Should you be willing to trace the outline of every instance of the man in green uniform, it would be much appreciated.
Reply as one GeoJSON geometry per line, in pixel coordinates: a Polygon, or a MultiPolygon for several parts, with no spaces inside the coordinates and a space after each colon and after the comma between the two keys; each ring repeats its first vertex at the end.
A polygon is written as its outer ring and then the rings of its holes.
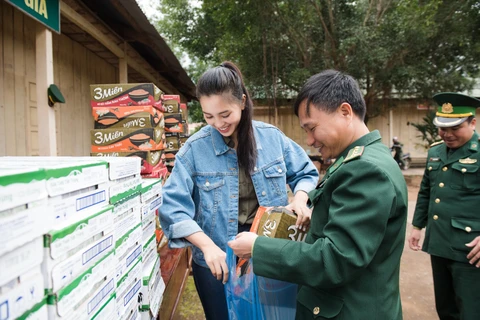
{"type": "Polygon", "coordinates": [[[299,284],[296,314],[296,319],[342,319],[395,320],[402,319],[402,313],[399,289],[399,277],[400,259],[404,246],[407,210],[407,190],[404,178],[388,147],[383,144],[378,131],[369,132],[364,122],[366,108],[363,96],[356,81],[351,77],[329,69],[311,77],[300,91],[294,106],[302,128],[306,131],[308,145],[315,147],[326,159],[335,158],[321,182],[308,194],[313,208],[310,228],[305,242],[259,237],[252,233],[241,233],[229,244],[238,256],[246,258],[252,257],[254,272],[258,275],[299,284]]]}
{"type": "Polygon", "coordinates": [[[479,136],[475,131],[476,120],[474,117],[476,108],[480,107],[480,100],[457,93],[440,93],[432,97],[439,105],[434,124],[439,128],[439,134],[443,141],[432,144],[428,152],[426,168],[418,195],[417,203],[412,224],[413,228],[408,239],[409,247],[417,252],[420,248],[421,229],[427,226],[422,250],[430,254],[434,284],[436,310],[441,320],[451,319],[474,320],[480,319],[480,259],[480,159],[479,136]]]}

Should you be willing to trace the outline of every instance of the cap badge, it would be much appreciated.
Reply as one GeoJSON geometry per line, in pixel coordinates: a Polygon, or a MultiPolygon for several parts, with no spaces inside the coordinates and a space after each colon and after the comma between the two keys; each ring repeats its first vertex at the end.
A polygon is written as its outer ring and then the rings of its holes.
{"type": "Polygon", "coordinates": [[[452,104],[450,103],[444,103],[442,106],[442,113],[452,113],[454,111],[453,108],[452,104]]]}
{"type": "Polygon", "coordinates": [[[459,162],[463,164],[473,164],[477,162],[477,159],[466,158],[464,159],[459,159],[459,162]]]}

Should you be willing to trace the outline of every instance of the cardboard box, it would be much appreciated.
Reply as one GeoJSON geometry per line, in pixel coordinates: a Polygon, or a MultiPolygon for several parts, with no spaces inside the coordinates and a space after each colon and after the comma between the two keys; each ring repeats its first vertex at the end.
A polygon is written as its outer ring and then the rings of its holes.
{"type": "Polygon", "coordinates": [[[132,226],[136,226],[141,224],[141,210],[140,196],[136,195],[116,204],[115,204],[113,213],[114,217],[114,239],[118,240],[124,237],[132,228],[132,226]]]}
{"type": "Polygon", "coordinates": [[[162,196],[161,195],[163,186],[163,181],[160,179],[150,179],[146,180],[142,180],[142,187],[140,197],[140,201],[144,204],[149,204],[155,199],[162,196]]]}
{"type": "Polygon", "coordinates": [[[181,102],[180,95],[168,94],[162,94],[161,98],[162,98],[163,101],[175,100],[176,101],[179,103],[181,102]]]}
{"type": "Polygon", "coordinates": [[[9,209],[0,212],[0,256],[25,244],[37,238],[41,238],[49,229],[53,223],[53,216],[49,214],[44,214],[51,211],[46,197],[44,199],[32,202],[9,209]]]}
{"type": "Polygon", "coordinates": [[[105,119],[116,119],[120,120],[134,115],[138,113],[147,113],[153,118],[163,118],[163,112],[154,106],[150,105],[144,105],[140,106],[136,106],[108,107],[92,107],[92,115],[95,122],[99,122],[102,124],[108,124],[100,120],[105,119]]]}
{"type": "Polygon", "coordinates": [[[106,157],[101,159],[109,163],[108,169],[109,175],[109,180],[112,181],[123,178],[135,176],[140,174],[141,170],[141,160],[136,157],[126,157],[128,158],[120,157],[122,158],[116,157],[106,157]]]}
{"type": "Polygon", "coordinates": [[[124,128],[153,128],[159,126],[164,126],[164,121],[162,113],[158,112],[157,116],[153,116],[146,112],[140,112],[121,119],[117,119],[112,116],[108,119],[106,116],[102,117],[97,121],[95,121],[94,126],[95,129],[124,128]]]}
{"type": "Polygon", "coordinates": [[[165,284],[161,276],[160,267],[160,258],[158,258],[148,265],[144,265],[143,270],[142,285],[139,297],[141,311],[150,311],[154,318],[157,316],[159,311],[161,302],[163,298],[163,294],[165,290],[165,284]]]}
{"type": "Polygon", "coordinates": [[[38,237],[33,240],[19,247],[0,256],[0,287],[12,280],[20,276],[36,266],[40,266],[43,260],[43,237],[38,237]]]}
{"type": "Polygon", "coordinates": [[[58,230],[53,230],[44,236],[44,241],[45,251],[42,269],[45,276],[45,288],[52,292],[56,292],[67,285],[83,272],[92,266],[105,256],[112,252],[114,247],[113,230],[113,206],[109,206],[99,212],[91,216],[58,230]]]}
{"type": "Polygon", "coordinates": [[[142,259],[142,253],[143,249],[142,244],[142,232],[141,223],[135,226],[125,235],[123,237],[116,240],[115,249],[115,275],[116,279],[122,278],[126,273],[137,261],[142,259]]]}
{"type": "Polygon", "coordinates": [[[43,218],[51,222],[47,231],[60,228],[68,224],[74,223],[99,211],[109,205],[109,191],[107,182],[97,185],[70,192],[62,195],[48,198],[49,211],[45,211],[49,214],[42,213],[43,218]]]}
{"type": "Polygon", "coordinates": [[[180,147],[179,134],[180,133],[177,133],[169,132],[164,135],[166,136],[165,143],[165,147],[164,151],[167,152],[169,152],[178,151],[180,147]]]}
{"type": "Polygon", "coordinates": [[[100,184],[108,181],[108,163],[100,159],[88,157],[0,157],[0,167],[5,168],[13,168],[28,169],[32,168],[43,169],[45,173],[46,184],[46,188],[49,196],[52,197],[64,194],[100,184]]]}
{"type": "Polygon", "coordinates": [[[156,244],[156,236],[155,234],[143,245],[142,254],[142,261],[145,265],[149,264],[152,260],[154,260],[158,257],[158,253],[156,249],[157,245],[156,244]]]}
{"type": "Polygon", "coordinates": [[[147,151],[164,149],[165,134],[165,129],[161,127],[157,127],[153,128],[129,129],[122,128],[106,129],[95,129],[91,130],[91,153],[106,152],[131,152],[137,150],[147,151]]]}
{"type": "Polygon", "coordinates": [[[38,303],[40,303],[44,297],[43,277],[39,267],[39,265],[14,280],[0,287],[0,313],[1,319],[16,319],[33,307],[38,303]]]}
{"type": "Polygon", "coordinates": [[[107,301],[111,296],[115,289],[114,268],[115,260],[112,251],[104,257],[93,266],[84,272],[67,286],[56,293],[50,294],[47,301],[49,310],[49,319],[89,319],[93,317],[107,301]]]}
{"type": "Polygon", "coordinates": [[[90,320],[117,320],[116,305],[116,294],[114,293],[110,295],[110,296],[106,302],[90,320]]]}
{"type": "Polygon", "coordinates": [[[118,319],[125,318],[124,316],[132,313],[132,306],[134,309],[138,309],[138,294],[141,288],[142,262],[140,258],[135,263],[117,282],[117,300],[116,302],[118,319]]]}
{"type": "Polygon", "coordinates": [[[17,167],[15,157],[8,157],[9,161],[8,166],[4,165],[6,161],[2,161],[0,165],[0,212],[19,206],[47,198],[48,195],[46,187],[46,174],[43,169],[35,168],[30,168],[26,166],[21,166],[17,167]]]}
{"type": "Polygon", "coordinates": [[[276,238],[287,239],[295,241],[304,241],[306,237],[308,229],[305,231],[297,229],[296,224],[297,217],[290,211],[282,207],[275,207],[267,209],[264,207],[260,207],[257,212],[254,222],[252,224],[252,232],[258,224],[258,230],[255,232],[260,236],[264,236],[272,238],[276,238]]]}
{"type": "Polygon", "coordinates": [[[109,182],[110,204],[115,204],[140,193],[142,183],[142,179],[140,175],[136,175],[134,176],[130,176],[112,181],[109,182]]]}
{"type": "Polygon", "coordinates": [[[121,84],[98,84],[90,85],[90,91],[91,105],[92,107],[105,106],[121,106],[144,105],[153,105],[161,109],[161,102],[160,98],[163,93],[158,87],[151,83],[123,83],[121,84]]]}
{"type": "Polygon", "coordinates": [[[42,300],[42,301],[38,303],[29,310],[24,313],[24,314],[17,318],[17,320],[43,320],[48,319],[48,312],[47,305],[46,300],[47,302],[47,297],[45,296],[42,300]]]}

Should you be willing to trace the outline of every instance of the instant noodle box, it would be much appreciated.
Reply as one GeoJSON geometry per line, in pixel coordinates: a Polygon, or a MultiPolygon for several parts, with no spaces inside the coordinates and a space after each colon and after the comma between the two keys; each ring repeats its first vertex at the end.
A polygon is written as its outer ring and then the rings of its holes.
{"type": "Polygon", "coordinates": [[[155,116],[147,112],[138,112],[125,117],[119,119],[111,115],[99,117],[99,118],[94,124],[95,129],[122,128],[153,128],[157,126],[164,126],[164,121],[162,112],[156,112],[155,116]]]}
{"type": "Polygon", "coordinates": [[[91,153],[104,152],[129,152],[137,150],[147,151],[164,149],[164,143],[165,139],[164,128],[159,126],[154,128],[128,129],[123,128],[103,129],[95,129],[91,130],[91,153]]]}
{"type": "Polygon", "coordinates": [[[92,107],[105,106],[124,106],[147,105],[152,105],[162,110],[162,103],[161,99],[162,91],[152,83],[125,83],[123,84],[98,84],[90,85],[90,91],[91,105],[92,107]]]}
{"type": "Polygon", "coordinates": [[[151,105],[147,105],[143,106],[126,106],[120,107],[116,106],[110,107],[92,107],[92,114],[95,121],[105,125],[113,124],[111,123],[100,121],[104,119],[108,120],[110,119],[119,120],[131,116],[138,113],[149,113],[153,118],[158,117],[162,117],[162,112],[153,106],[151,105]]]}
{"type": "Polygon", "coordinates": [[[273,207],[271,208],[259,207],[256,214],[251,231],[254,232],[255,228],[257,235],[273,238],[289,239],[295,241],[303,241],[305,240],[308,229],[305,231],[297,229],[296,224],[297,216],[283,207],[273,207]]]}

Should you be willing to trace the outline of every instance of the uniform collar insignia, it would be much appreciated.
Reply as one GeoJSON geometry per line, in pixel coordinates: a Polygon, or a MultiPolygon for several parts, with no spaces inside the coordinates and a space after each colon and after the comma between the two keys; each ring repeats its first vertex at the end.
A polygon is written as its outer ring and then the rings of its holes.
{"type": "Polygon", "coordinates": [[[470,150],[471,149],[476,151],[478,148],[478,142],[474,141],[473,141],[470,146],[470,150]]]}
{"type": "Polygon", "coordinates": [[[440,158],[436,157],[431,157],[429,160],[429,162],[436,162],[440,161],[440,158]]]}
{"type": "Polygon", "coordinates": [[[477,162],[477,159],[466,158],[464,159],[460,159],[459,162],[463,164],[473,164],[477,162]]]}

